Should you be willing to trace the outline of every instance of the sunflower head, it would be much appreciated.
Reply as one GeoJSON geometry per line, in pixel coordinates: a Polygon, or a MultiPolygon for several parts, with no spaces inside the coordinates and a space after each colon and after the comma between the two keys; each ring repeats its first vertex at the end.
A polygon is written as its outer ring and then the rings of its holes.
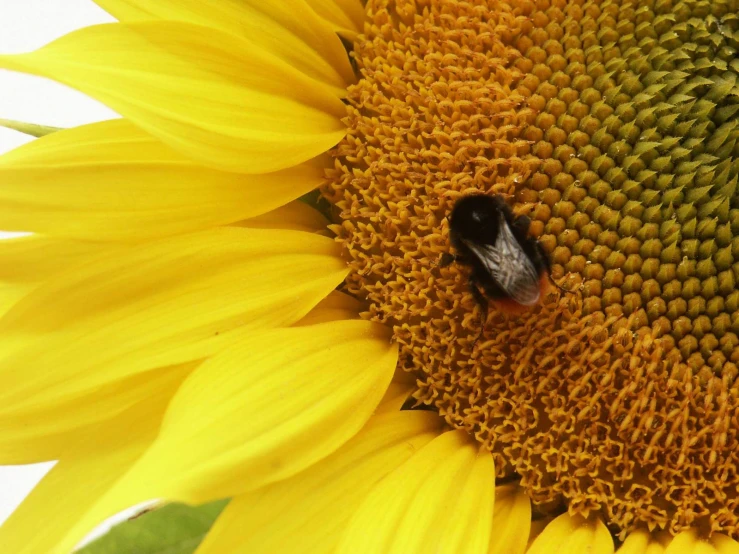
{"type": "Polygon", "coordinates": [[[0,244],[0,464],[61,460],[0,531],[0,544],[19,554],[66,554],[96,523],[128,506],[153,498],[194,504],[232,498],[197,553],[289,553],[612,554],[616,535],[621,554],[735,552],[739,547],[739,291],[739,0],[292,0],[288,1],[96,0],[121,22],[82,29],[28,54],[0,55],[0,67],[49,77],[88,93],[117,111],[122,118],[53,133],[0,157],[0,219],[4,228],[32,234],[0,244]],[[457,248],[448,217],[471,194],[491,198],[525,243],[534,246],[554,284],[530,307],[481,300],[468,263],[443,263],[457,248]],[[332,220],[328,221],[298,199],[319,188],[332,220]]]}
{"type": "Polygon", "coordinates": [[[736,432],[739,350],[739,63],[739,6],[735,1],[633,2],[377,2],[367,4],[371,22],[353,50],[362,78],[348,91],[347,136],[334,150],[335,163],[323,192],[337,208],[342,222],[334,227],[352,268],[346,289],[369,301],[369,318],[391,325],[401,346],[400,364],[417,378],[416,402],[435,407],[451,426],[465,430],[493,454],[499,479],[517,475],[537,508],[544,514],[563,509],[585,516],[598,512],[620,534],[641,526],[679,531],[698,525],[736,535],[738,523],[736,432]],[[467,271],[462,267],[442,267],[438,259],[450,250],[447,217],[459,196],[476,193],[504,196],[516,212],[532,219],[530,230],[550,256],[554,278],[578,295],[550,291],[538,308],[516,316],[492,309],[480,337],[480,310],[467,288],[467,271]]]}

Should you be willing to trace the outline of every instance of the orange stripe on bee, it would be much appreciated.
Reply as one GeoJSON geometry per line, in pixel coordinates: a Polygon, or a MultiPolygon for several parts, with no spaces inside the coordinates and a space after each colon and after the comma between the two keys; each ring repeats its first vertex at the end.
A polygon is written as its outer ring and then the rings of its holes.
{"type": "MultiPolygon", "coordinates": [[[[506,297],[492,300],[492,302],[498,310],[513,316],[517,316],[525,313],[535,306],[526,306],[521,304],[510,298],[506,297]]],[[[544,271],[539,278],[538,285],[540,296],[538,305],[544,297],[552,288],[548,273],[544,271]]]]}

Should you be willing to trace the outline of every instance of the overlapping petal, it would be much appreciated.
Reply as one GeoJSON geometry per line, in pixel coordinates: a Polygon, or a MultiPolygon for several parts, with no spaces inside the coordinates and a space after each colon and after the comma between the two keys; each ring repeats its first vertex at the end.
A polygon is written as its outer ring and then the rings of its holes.
{"type": "Polygon", "coordinates": [[[363,5],[360,0],[306,0],[319,15],[331,24],[336,31],[352,39],[357,33],[361,33],[363,28],[363,23],[366,18],[363,5]]]}
{"type": "Polygon", "coordinates": [[[0,240],[0,282],[15,283],[39,283],[102,254],[115,250],[116,246],[100,242],[60,239],[47,236],[34,234],[0,240]]]}
{"type": "Polygon", "coordinates": [[[289,229],[307,232],[319,232],[329,234],[327,227],[329,223],[327,219],[318,211],[300,200],[296,200],[264,214],[234,223],[238,226],[251,228],[272,229],[289,229]]]}
{"type": "Polygon", "coordinates": [[[340,119],[344,114],[344,107],[332,87],[315,80],[257,44],[211,27],[171,21],[149,21],[136,23],[98,25],[75,31],[32,53],[0,56],[0,67],[48,77],[73,87],[101,101],[181,153],[212,167],[248,173],[265,173],[286,169],[315,157],[335,145],[346,132],[340,119]]]}
{"type": "Polygon", "coordinates": [[[696,530],[689,530],[681,533],[674,537],[665,550],[665,554],[739,554],[739,543],[736,541],[724,535],[715,533],[708,539],[701,537],[696,530]]]}
{"type": "Polygon", "coordinates": [[[488,554],[523,554],[526,549],[531,526],[531,502],[523,489],[516,484],[497,486],[495,492],[495,500],[493,520],[493,527],[488,554]]]}
{"type": "Polygon", "coordinates": [[[739,554],[739,543],[735,540],[723,534],[713,534],[710,541],[717,554],[739,554]]]}
{"type": "Polygon", "coordinates": [[[344,293],[334,291],[325,298],[307,315],[296,324],[298,326],[313,325],[326,322],[340,320],[357,319],[361,310],[361,303],[354,298],[344,293]]]}
{"type": "Polygon", "coordinates": [[[553,520],[554,518],[550,516],[545,516],[545,517],[536,519],[531,521],[530,526],[528,539],[527,544],[527,550],[544,530],[553,520]]]}
{"type": "Polygon", "coordinates": [[[714,534],[711,538],[711,542],[717,554],[739,554],[739,543],[735,540],[723,534],[714,534]]]}
{"type": "Polygon", "coordinates": [[[333,551],[346,522],[373,486],[436,436],[444,420],[429,412],[395,412],[375,417],[349,442],[326,459],[296,476],[234,499],[220,517],[197,553],[265,554],[297,552],[304,554],[316,554],[333,551]]]}
{"type": "Polygon", "coordinates": [[[672,537],[666,532],[651,532],[643,530],[631,532],[622,545],[617,549],[617,554],[663,554],[672,537]]]}
{"type": "Polygon", "coordinates": [[[189,376],[175,395],[167,411],[159,437],[112,495],[116,503],[133,504],[155,497],[197,503],[251,491],[294,475],[329,455],[356,434],[371,416],[392,377],[397,359],[397,345],[390,344],[387,328],[364,321],[353,320],[332,322],[313,326],[257,331],[205,362],[189,376]]]}
{"type": "Polygon", "coordinates": [[[489,545],[494,499],[494,470],[492,458],[487,452],[480,452],[463,431],[452,431],[440,435],[382,481],[372,490],[349,522],[336,552],[358,554],[368,553],[409,554],[429,552],[453,552],[459,554],[486,553],[489,545]]]}
{"type": "Polygon", "coordinates": [[[0,240],[0,317],[8,311],[11,307],[28,294],[42,282],[75,266],[106,252],[111,252],[116,248],[109,243],[61,239],[35,234],[0,240]]]}
{"type": "Polygon", "coordinates": [[[378,413],[391,413],[400,410],[403,405],[408,399],[415,389],[414,384],[404,380],[398,380],[394,379],[389,385],[385,395],[377,410],[378,413]]]}
{"type": "Polygon", "coordinates": [[[252,330],[290,324],[302,318],[344,278],[346,271],[333,240],[310,233],[232,227],[175,237],[113,253],[52,279],[14,306],[0,321],[0,459],[4,464],[38,461],[40,439],[48,433],[60,438],[96,422],[112,419],[131,406],[137,391],[147,390],[147,374],[153,370],[202,360],[250,334],[252,330]]]}
{"type": "Polygon", "coordinates": [[[550,523],[545,528],[536,538],[526,554],[613,554],[614,550],[613,540],[608,530],[600,519],[586,520],[580,517],[573,517],[566,513],[556,518],[550,523]]]}
{"type": "Polygon", "coordinates": [[[154,2],[146,0],[94,0],[104,9],[123,22],[132,22],[156,19],[180,21],[213,27],[247,39],[272,53],[309,76],[334,87],[339,95],[345,95],[346,87],[355,80],[345,48],[330,26],[303,0],[284,0],[277,2],[267,2],[263,0],[220,0],[216,2],[205,2],[201,0],[158,0],[154,2]]]}
{"type": "MultiPolygon", "coordinates": [[[[162,412],[177,388],[191,371],[198,366],[198,361],[160,368],[149,374],[140,375],[107,384],[98,388],[82,401],[76,402],[72,400],[54,402],[47,405],[40,402],[31,409],[16,413],[4,413],[0,422],[0,462],[5,463],[22,463],[58,459],[77,458],[97,454],[138,440],[140,436],[149,434],[158,427],[162,412]]],[[[71,386],[62,389],[58,395],[70,394],[71,386]]]]}
{"type": "Polygon", "coordinates": [[[54,236],[90,240],[137,240],[199,230],[233,222],[265,213],[301,196],[321,183],[323,175],[322,163],[308,162],[280,171],[258,175],[249,175],[215,170],[192,161],[126,120],[113,120],[61,131],[29,143],[0,157],[0,219],[3,229],[44,233],[54,236]]]}

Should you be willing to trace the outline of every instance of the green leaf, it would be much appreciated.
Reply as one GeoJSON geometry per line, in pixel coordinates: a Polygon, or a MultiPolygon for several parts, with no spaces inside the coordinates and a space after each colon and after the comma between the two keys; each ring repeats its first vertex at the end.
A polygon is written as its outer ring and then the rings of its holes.
{"type": "Polygon", "coordinates": [[[75,554],[191,554],[202,541],[217,517],[224,508],[228,501],[222,500],[195,507],[179,504],[169,504],[114,526],[108,533],[79,550],[75,554]]]}
{"type": "Polygon", "coordinates": [[[0,127],[8,128],[35,137],[41,137],[54,132],[61,130],[61,128],[35,124],[0,118],[0,127]]]}

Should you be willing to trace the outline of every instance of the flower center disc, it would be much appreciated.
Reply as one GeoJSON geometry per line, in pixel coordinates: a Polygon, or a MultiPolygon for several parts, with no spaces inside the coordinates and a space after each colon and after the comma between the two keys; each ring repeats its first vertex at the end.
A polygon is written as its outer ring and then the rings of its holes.
{"type": "Polygon", "coordinates": [[[323,193],[341,214],[336,230],[353,270],[347,281],[348,291],[369,301],[371,319],[391,325],[401,348],[400,366],[418,377],[417,401],[437,409],[450,425],[467,431],[493,453],[499,478],[517,475],[540,511],[568,508],[572,514],[598,512],[617,534],[646,525],[676,532],[695,525],[739,537],[739,388],[735,382],[739,360],[739,88],[739,0],[521,1],[370,0],[367,7],[370,23],[353,52],[362,78],[348,93],[347,137],[334,150],[335,164],[323,193]],[[531,230],[551,257],[554,279],[578,294],[548,293],[540,305],[517,316],[492,308],[480,340],[481,314],[467,286],[468,269],[437,264],[442,254],[450,251],[446,216],[462,193],[503,194],[516,212],[532,218],[531,230]]]}

